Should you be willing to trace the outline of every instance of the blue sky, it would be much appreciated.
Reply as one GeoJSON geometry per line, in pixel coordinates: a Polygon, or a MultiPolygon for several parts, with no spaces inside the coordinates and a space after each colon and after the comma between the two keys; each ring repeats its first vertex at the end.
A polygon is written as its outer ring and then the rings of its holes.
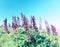
{"type": "MultiPolygon", "coordinates": [[[[42,18],[42,20],[44,22],[44,20],[47,20],[49,22],[49,24],[52,24],[55,25],[57,28],[60,28],[60,0],[0,0],[0,26],[3,23],[3,21],[6,18],[8,19],[8,23],[11,23],[12,22],[12,16],[17,16],[17,17],[20,17],[20,19],[21,19],[21,15],[19,14],[22,12],[26,15],[27,18],[30,19],[30,17],[31,15],[34,15],[36,19],[37,25],[38,25],[39,22],[39,17],[41,17],[42,18]]],[[[44,26],[44,23],[43,23],[43,26],[44,26]]],[[[20,20],[21,21],[21,20],[20,20]]]]}

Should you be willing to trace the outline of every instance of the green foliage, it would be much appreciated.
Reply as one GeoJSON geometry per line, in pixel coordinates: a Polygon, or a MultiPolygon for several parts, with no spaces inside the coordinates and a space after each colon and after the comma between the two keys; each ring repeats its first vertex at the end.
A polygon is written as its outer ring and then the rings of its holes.
{"type": "Polygon", "coordinates": [[[32,43],[28,42],[27,35],[26,31],[22,28],[24,27],[20,27],[16,29],[18,30],[17,33],[18,34],[14,34],[12,30],[10,32],[12,33],[8,34],[6,33],[2,30],[0,30],[0,47],[59,47],[58,42],[58,37],[56,37],[50,34],[49,35],[44,31],[35,32],[34,30],[30,29],[29,30],[30,35],[31,33],[32,43]],[[2,34],[3,34],[3,35],[2,36],[2,34]]]}

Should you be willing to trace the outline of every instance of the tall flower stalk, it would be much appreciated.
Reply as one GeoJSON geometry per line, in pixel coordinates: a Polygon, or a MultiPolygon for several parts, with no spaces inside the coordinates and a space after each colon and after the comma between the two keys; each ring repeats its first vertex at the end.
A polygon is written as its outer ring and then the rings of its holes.
{"type": "Polygon", "coordinates": [[[26,17],[24,17],[26,16],[21,13],[21,18],[22,16],[23,25],[26,32],[28,29],[28,22],[26,17]]]}
{"type": "Polygon", "coordinates": [[[57,34],[55,26],[51,25],[52,32],[55,37],[57,34]]]}
{"type": "Polygon", "coordinates": [[[5,19],[4,22],[4,28],[7,33],[11,33],[8,31],[7,20],[8,19],[5,19]]]}
{"type": "Polygon", "coordinates": [[[17,27],[17,21],[16,16],[11,17],[13,18],[13,22],[16,27],[17,27]]]}
{"type": "Polygon", "coordinates": [[[16,16],[13,16],[12,28],[15,34],[17,31],[17,27],[18,27],[17,23],[16,16]]]}
{"type": "Polygon", "coordinates": [[[18,28],[20,25],[20,20],[18,16],[17,18],[17,22],[18,28]]]}
{"type": "Polygon", "coordinates": [[[28,40],[30,42],[32,42],[31,36],[29,32],[28,25],[28,21],[24,14],[22,12],[21,15],[23,23],[24,28],[27,34],[28,40]]]}
{"type": "Polygon", "coordinates": [[[16,27],[12,21],[12,27],[14,31],[16,28],[16,27]]]}
{"type": "Polygon", "coordinates": [[[37,33],[38,29],[36,25],[35,18],[34,16],[31,16],[31,26],[37,33]]]}
{"type": "Polygon", "coordinates": [[[50,34],[50,29],[49,25],[47,21],[45,21],[46,29],[48,34],[50,34]]]}

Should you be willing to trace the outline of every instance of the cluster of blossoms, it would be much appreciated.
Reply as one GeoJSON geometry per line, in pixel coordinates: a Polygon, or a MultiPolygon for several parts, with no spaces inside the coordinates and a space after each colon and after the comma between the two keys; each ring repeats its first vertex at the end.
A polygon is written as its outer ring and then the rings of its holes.
{"type": "Polygon", "coordinates": [[[26,32],[28,29],[28,21],[24,14],[22,13],[21,12],[21,18],[22,16],[23,25],[26,32]]]}
{"type": "MultiPolygon", "coordinates": [[[[23,13],[21,13],[22,23],[23,21],[23,26],[26,32],[27,32],[28,38],[29,41],[32,42],[30,33],[27,31],[29,31],[28,24],[29,21],[28,20],[23,13]],[[30,39],[29,40],[29,38],[30,38],[30,39]]],[[[15,34],[17,31],[16,29],[18,29],[16,28],[20,26],[20,21],[19,17],[14,16],[12,17],[13,21],[12,24],[12,28],[15,34]]],[[[38,27],[36,25],[35,18],[36,17],[32,16],[31,17],[30,23],[32,24],[30,24],[32,29],[36,31],[37,32],[38,32],[38,27]]],[[[50,28],[48,23],[45,19],[46,31],[47,29],[47,34],[50,34],[51,32],[50,33],[50,28]]],[[[51,26],[52,34],[55,36],[56,35],[57,35],[56,29],[53,25],[49,25],[51,26]]],[[[4,22],[4,28],[7,33],[9,33],[7,23],[7,19],[5,19],[4,22]]],[[[42,30],[42,22],[40,17],[40,25],[39,23],[40,28],[39,29],[42,30]]],[[[10,24],[9,25],[11,28],[10,24]]]]}
{"type": "MultiPolygon", "coordinates": [[[[51,25],[50,24],[52,32],[52,33],[55,37],[57,34],[55,26],[51,25]]],[[[45,21],[46,29],[48,34],[50,34],[50,29],[49,25],[47,21],[45,21]]]]}
{"type": "Polygon", "coordinates": [[[18,28],[20,25],[20,20],[18,16],[17,18],[17,22],[18,28]]]}
{"type": "Polygon", "coordinates": [[[52,24],[51,26],[52,32],[55,37],[57,34],[56,29],[52,24]]]}
{"type": "Polygon", "coordinates": [[[46,29],[48,34],[50,34],[50,29],[49,25],[47,21],[45,21],[46,29]]]}
{"type": "Polygon", "coordinates": [[[35,18],[34,16],[31,16],[31,27],[36,31],[38,31],[38,29],[36,25],[35,18]]]}
{"type": "Polygon", "coordinates": [[[12,27],[13,31],[16,31],[14,33],[18,32],[16,30],[17,26],[18,28],[16,17],[15,16],[11,17],[13,18],[12,27]]]}
{"type": "Polygon", "coordinates": [[[29,42],[31,43],[32,41],[31,36],[29,32],[28,25],[28,21],[24,14],[22,12],[21,15],[23,23],[24,28],[27,33],[27,37],[29,42]]]}
{"type": "Polygon", "coordinates": [[[7,33],[11,33],[8,31],[7,20],[8,19],[5,19],[4,22],[4,28],[7,33]]]}

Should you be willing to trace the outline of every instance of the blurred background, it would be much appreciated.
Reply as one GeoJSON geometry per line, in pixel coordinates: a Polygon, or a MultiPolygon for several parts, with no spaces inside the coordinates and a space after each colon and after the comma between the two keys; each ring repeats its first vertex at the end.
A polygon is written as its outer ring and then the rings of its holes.
{"type": "MultiPolygon", "coordinates": [[[[31,16],[31,15],[35,16],[36,22],[37,22],[37,26],[39,26],[39,20],[41,16],[42,21],[42,25],[44,29],[45,27],[44,21],[47,20],[49,24],[53,24],[57,29],[58,31],[60,28],[60,0],[0,0],[0,27],[3,23],[3,21],[6,17],[8,19],[8,23],[10,23],[11,25],[12,20],[12,16],[16,16],[20,18],[20,19],[21,20],[21,12],[23,12],[28,19],[29,21],[31,16]]],[[[20,23],[22,22],[20,21],[20,23]]]]}

